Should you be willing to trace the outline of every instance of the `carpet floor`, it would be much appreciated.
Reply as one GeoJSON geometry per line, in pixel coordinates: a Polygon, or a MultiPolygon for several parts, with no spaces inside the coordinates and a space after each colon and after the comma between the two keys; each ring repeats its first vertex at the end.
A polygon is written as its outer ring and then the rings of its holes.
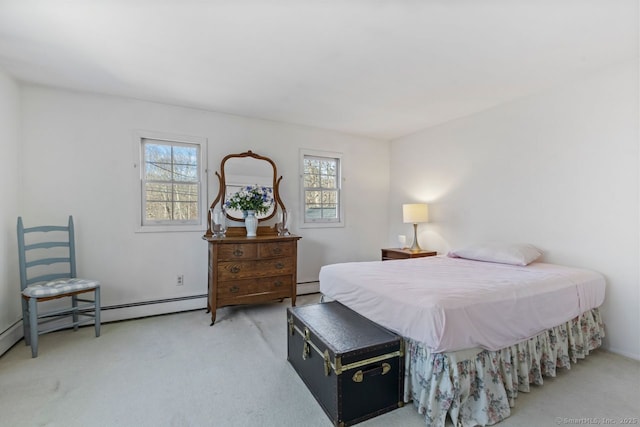
{"type": "MultiPolygon", "coordinates": [[[[286,359],[286,309],[290,301],[281,303],[218,309],[216,325],[209,327],[210,318],[203,310],[104,324],[100,338],[95,338],[91,327],[40,336],[39,357],[32,360],[29,349],[22,340],[0,358],[0,427],[42,426],[51,427],[133,426],[174,427],[239,426],[328,427],[332,424],[286,359]]],[[[567,370],[561,370],[556,378],[545,379],[544,386],[536,387],[529,393],[520,393],[510,418],[496,425],[502,427],[520,427],[580,424],[605,424],[608,418],[619,426],[625,418],[638,425],[640,394],[640,363],[599,349],[567,370]]],[[[403,407],[362,423],[361,427],[425,427],[425,421],[411,403],[403,407]]],[[[318,302],[319,294],[298,297],[298,305],[318,302]]]]}

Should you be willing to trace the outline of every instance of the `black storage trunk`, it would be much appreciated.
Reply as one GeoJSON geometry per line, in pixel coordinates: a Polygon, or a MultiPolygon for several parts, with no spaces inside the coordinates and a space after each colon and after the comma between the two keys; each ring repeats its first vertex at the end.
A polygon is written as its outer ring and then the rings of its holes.
{"type": "Polygon", "coordinates": [[[288,354],[287,358],[335,426],[349,426],[403,406],[404,351],[402,338],[387,330],[337,302],[324,303],[288,308],[288,354]]]}

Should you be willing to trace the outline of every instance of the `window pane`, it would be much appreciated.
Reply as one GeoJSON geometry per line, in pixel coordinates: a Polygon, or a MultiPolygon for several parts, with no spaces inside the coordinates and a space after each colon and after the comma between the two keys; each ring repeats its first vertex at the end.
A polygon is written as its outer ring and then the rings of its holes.
{"type": "Polygon", "coordinates": [[[166,181],[170,180],[171,176],[171,165],[169,164],[149,161],[145,163],[145,180],[155,180],[157,181],[161,180],[166,181]]]}
{"type": "Polygon", "coordinates": [[[174,205],[174,211],[173,209],[174,216],[173,220],[193,220],[198,218],[198,202],[176,202],[174,205]]]}
{"type": "Polygon", "coordinates": [[[198,170],[197,166],[180,164],[176,163],[173,167],[173,181],[194,182],[198,181],[198,170]]]}
{"type": "Polygon", "coordinates": [[[319,175],[314,174],[312,175],[305,175],[304,178],[304,186],[306,187],[310,187],[315,188],[319,187],[320,179],[319,175]]]}
{"type": "Polygon", "coordinates": [[[322,211],[322,218],[328,219],[332,219],[337,218],[337,213],[336,215],[337,210],[335,205],[325,205],[325,206],[322,211]]]}
{"type": "Polygon", "coordinates": [[[196,165],[197,163],[197,147],[189,147],[185,146],[175,145],[173,148],[174,163],[178,163],[196,165]]]}
{"type": "Polygon", "coordinates": [[[193,182],[198,181],[197,152],[197,148],[179,146],[173,146],[173,179],[176,181],[188,181],[193,182]]]}
{"type": "Polygon", "coordinates": [[[323,176],[321,180],[321,185],[319,185],[323,188],[336,188],[336,177],[334,176],[323,176]]]}
{"type": "Polygon", "coordinates": [[[182,201],[197,202],[198,198],[198,184],[174,184],[174,194],[173,196],[175,201],[182,201]]]}
{"type": "Polygon", "coordinates": [[[145,159],[156,162],[171,163],[171,145],[163,144],[145,143],[145,159]]]}
{"type": "Polygon", "coordinates": [[[145,183],[146,196],[146,200],[155,202],[162,201],[168,201],[172,200],[172,184],[156,183],[145,183]]]}
{"type": "Polygon", "coordinates": [[[335,191],[323,191],[322,194],[322,204],[325,205],[329,204],[334,205],[338,204],[337,203],[337,192],[335,191]]]}
{"type": "Polygon", "coordinates": [[[316,219],[321,218],[322,214],[322,209],[320,205],[310,204],[308,205],[307,206],[306,212],[306,216],[307,218],[316,219]]]}
{"type": "Polygon", "coordinates": [[[145,149],[145,179],[150,180],[171,180],[171,147],[172,146],[146,143],[144,147],[145,149]]]}
{"type": "Polygon", "coordinates": [[[147,220],[159,221],[164,220],[172,220],[172,205],[170,201],[164,202],[147,202],[145,215],[147,220]]]}
{"type": "Polygon", "coordinates": [[[321,194],[323,194],[319,191],[305,191],[305,204],[309,205],[312,204],[318,204],[318,206],[321,202],[321,194]]]}
{"type": "Polygon", "coordinates": [[[336,162],[333,160],[329,161],[322,161],[321,164],[321,174],[326,175],[335,175],[336,173],[336,162]]]}
{"type": "Polygon", "coordinates": [[[304,173],[307,174],[315,174],[319,173],[320,168],[319,164],[319,160],[313,159],[305,159],[304,162],[304,173]]]}

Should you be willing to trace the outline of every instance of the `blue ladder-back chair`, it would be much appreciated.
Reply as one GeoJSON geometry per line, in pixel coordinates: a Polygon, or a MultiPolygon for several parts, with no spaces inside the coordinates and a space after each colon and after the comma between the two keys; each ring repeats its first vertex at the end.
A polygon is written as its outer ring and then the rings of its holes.
{"type": "Polygon", "coordinates": [[[75,244],[73,218],[69,215],[68,226],[38,226],[24,229],[22,218],[18,218],[17,231],[19,254],[19,263],[22,298],[22,310],[25,344],[31,346],[32,358],[38,357],[38,335],[72,327],[77,330],[79,325],[94,321],[96,338],[100,335],[100,283],[94,280],[76,278],[75,244]],[[62,298],[71,297],[71,307],[59,308],[38,314],[38,302],[62,298]],[[94,292],[94,300],[78,298],[79,294],[94,292]],[[40,329],[38,325],[45,325],[51,322],[56,322],[47,328],[40,329]],[[60,322],[59,319],[72,317],[72,322],[60,322]]]}

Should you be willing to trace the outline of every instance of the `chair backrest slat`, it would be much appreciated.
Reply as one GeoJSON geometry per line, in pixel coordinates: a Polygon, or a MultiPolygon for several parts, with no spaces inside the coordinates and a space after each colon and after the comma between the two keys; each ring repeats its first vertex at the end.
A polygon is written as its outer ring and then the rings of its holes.
{"type": "Polygon", "coordinates": [[[19,255],[19,262],[21,291],[31,284],[65,278],[76,278],[76,272],[74,236],[73,218],[69,215],[68,226],[62,226],[48,225],[25,228],[21,217],[18,218],[17,231],[19,255]],[[33,267],[53,265],[58,264],[54,271],[50,273],[43,271],[42,267],[29,270],[33,267]],[[26,245],[25,235],[29,233],[38,233],[29,238],[30,243],[26,245]],[[47,252],[53,248],[64,248],[52,253],[47,252]],[[49,236],[49,232],[58,232],[49,236]],[[59,232],[66,233],[62,237],[59,232]],[[61,264],[68,264],[66,268],[61,264]]]}
{"type": "Polygon", "coordinates": [[[26,245],[25,244],[24,250],[27,251],[37,249],[49,249],[55,247],[69,247],[69,244],[70,245],[68,241],[63,242],[59,241],[52,241],[50,242],[42,242],[26,245]]]}
{"type": "Polygon", "coordinates": [[[23,229],[23,233],[40,232],[44,232],[61,231],[65,232],[68,230],[68,226],[62,226],[46,225],[44,226],[37,226],[23,229]]]}
{"type": "Polygon", "coordinates": [[[26,267],[28,268],[33,267],[39,265],[50,265],[58,263],[70,263],[70,258],[68,257],[60,257],[56,258],[47,258],[37,259],[32,261],[26,262],[26,267]]]}

